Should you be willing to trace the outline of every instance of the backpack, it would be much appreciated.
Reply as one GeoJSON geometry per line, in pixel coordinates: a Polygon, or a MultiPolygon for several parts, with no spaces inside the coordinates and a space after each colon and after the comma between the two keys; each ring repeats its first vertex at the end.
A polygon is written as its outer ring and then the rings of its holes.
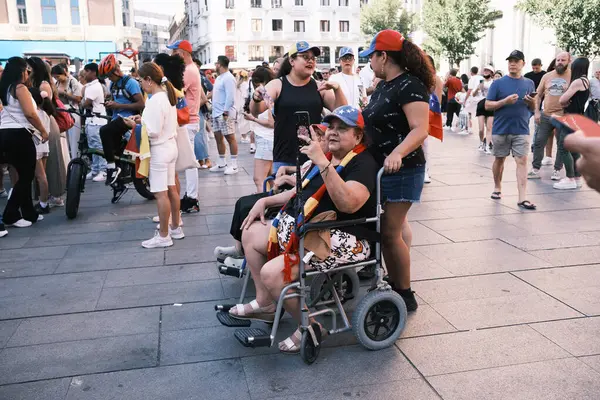
{"type": "MultiPolygon", "coordinates": [[[[117,96],[121,95],[127,99],[131,103],[135,102],[133,95],[126,90],[127,84],[131,78],[132,80],[131,76],[125,76],[115,83],[110,86],[110,94],[114,100],[117,96]]],[[[144,98],[144,92],[140,85],[141,94],[144,98]]],[[[133,114],[139,114],[139,111],[137,111],[133,114]]]]}
{"type": "Polygon", "coordinates": [[[56,98],[56,104],[58,109],[55,116],[55,120],[59,128],[60,132],[65,132],[74,127],[75,121],[71,114],[65,111],[60,110],[66,110],[64,103],[58,98],[56,98]]]}

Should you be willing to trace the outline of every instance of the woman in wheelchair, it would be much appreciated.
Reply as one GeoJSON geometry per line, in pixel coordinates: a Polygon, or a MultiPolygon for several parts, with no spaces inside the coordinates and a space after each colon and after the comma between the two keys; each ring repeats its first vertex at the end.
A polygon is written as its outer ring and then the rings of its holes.
{"type": "MultiPolygon", "coordinates": [[[[313,222],[333,219],[344,220],[374,216],[376,204],[374,195],[378,165],[364,146],[364,122],[359,110],[349,106],[341,106],[323,120],[328,125],[325,137],[329,150],[326,155],[315,138],[314,131],[297,137],[306,144],[299,150],[311,160],[312,166],[304,176],[301,197],[304,208],[304,220],[313,222]]],[[[296,234],[295,201],[291,201],[296,194],[296,189],[258,200],[242,224],[242,241],[247,263],[254,278],[256,290],[256,299],[245,305],[237,305],[228,311],[236,318],[274,322],[275,304],[283,288],[298,277],[298,259],[297,254],[298,238],[296,234]],[[264,213],[267,208],[284,206],[271,224],[265,220],[264,213]]],[[[337,265],[365,261],[371,254],[369,241],[373,239],[371,230],[364,226],[353,226],[319,233],[316,241],[305,239],[306,251],[315,253],[307,264],[307,269],[314,268],[325,271],[337,265]],[[309,248],[309,242],[316,243],[314,248],[309,248]],[[325,247],[327,251],[323,252],[323,242],[328,243],[325,247]]],[[[299,353],[301,332],[297,330],[292,336],[278,344],[280,351],[288,353],[299,353]]],[[[300,304],[296,297],[285,300],[284,307],[299,324],[301,315],[300,304]]],[[[322,335],[328,333],[321,327],[322,335]]]]}

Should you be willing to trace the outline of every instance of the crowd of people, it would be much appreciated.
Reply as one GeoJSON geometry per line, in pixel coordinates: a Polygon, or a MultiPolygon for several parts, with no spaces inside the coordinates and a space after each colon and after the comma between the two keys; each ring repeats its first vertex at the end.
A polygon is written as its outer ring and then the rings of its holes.
{"type": "MultiPolygon", "coordinates": [[[[293,44],[283,58],[247,70],[231,71],[227,56],[218,56],[214,71],[203,71],[188,40],[180,40],[169,46],[173,54],[160,54],[125,75],[113,54],[85,66],[78,81],[61,65],[50,66],[39,58],[10,58],[0,78],[0,162],[9,168],[12,190],[0,222],[0,234],[5,235],[4,225],[25,228],[42,220],[52,207],[61,206],[65,187],[65,169],[70,157],[76,157],[80,131],[77,122],[60,110],[70,107],[92,111],[94,116],[86,119],[86,133],[89,147],[103,150],[104,157],[94,155],[88,179],[111,185],[122,172],[115,162],[123,138],[132,132],[148,142],[148,175],[151,191],[156,197],[158,226],[153,237],[141,243],[144,248],[168,247],[185,236],[181,214],[200,211],[198,169],[229,175],[239,173],[237,137],[249,143],[255,159],[253,176],[257,193],[238,199],[231,227],[234,245],[216,247],[215,256],[227,265],[238,265],[244,257],[256,284],[256,300],[235,307],[229,312],[237,318],[274,321],[274,303],[285,284],[297,277],[297,247],[296,166],[298,158],[302,164],[303,186],[301,197],[305,221],[343,220],[374,216],[378,169],[385,169],[381,184],[384,205],[380,239],[391,288],[403,298],[409,312],[418,306],[411,288],[410,257],[412,233],[407,216],[413,204],[418,203],[428,178],[426,143],[432,131],[430,104],[441,99],[446,113],[445,129],[470,134],[475,118],[479,129],[479,151],[493,154],[494,199],[501,199],[505,158],[512,154],[517,165],[518,205],[526,210],[537,207],[526,198],[527,179],[540,179],[540,168],[553,162],[547,145],[556,137],[557,152],[552,179],[558,178],[555,189],[577,189],[583,174],[591,187],[600,190],[600,140],[559,128],[552,119],[564,113],[579,114],[598,120],[600,101],[600,70],[589,80],[589,60],[560,53],[545,72],[539,59],[532,60],[532,72],[523,76],[526,56],[517,49],[507,56],[507,74],[489,65],[471,68],[471,77],[460,77],[454,68],[443,80],[436,75],[433,60],[398,31],[380,31],[360,56],[370,58],[369,66],[356,68],[356,56],[349,46],[339,52],[340,70],[316,71],[316,61],[321,49],[302,41],[293,44]],[[212,134],[219,152],[211,163],[208,144],[212,134]],[[271,193],[265,193],[262,182],[273,173],[275,177],[271,193]],[[298,130],[298,112],[305,114],[309,129],[298,130]],[[265,210],[276,207],[281,211],[267,222],[265,210]],[[529,141],[531,116],[535,116],[534,141],[529,141]],[[534,154],[531,171],[527,172],[527,157],[531,148],[534,154]],[[185,187],[180,183],[179,172],[185,176],[185,187]],[[566,178],[559,178],[564,165],[566,178]],[[34,207],[32,193],[39,198],[34,207]]],[[[324,271],[340,263],[356,262],[369,258],[375,237],[370,227],[352,226],[329,231],[330,251],[314,248],[308,266],[324,271]]],[[[299,352],[299,330],[279,345],[282,352],[299,352]]],[[[300,313],[296,298],[286,300],[285,307],[299,323],[300,313]]],[[[9,194],[0,186],[0,196],[9,194]]]]}

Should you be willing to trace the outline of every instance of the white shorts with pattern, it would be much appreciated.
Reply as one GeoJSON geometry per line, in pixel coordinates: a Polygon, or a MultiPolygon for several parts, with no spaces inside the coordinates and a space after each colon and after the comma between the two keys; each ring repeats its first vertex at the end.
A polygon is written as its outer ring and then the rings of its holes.
{"type": "Polygon", "coordinates": [[[223,136],[231,135],[235,135],[235,122],[233,118],[229,118],[225,119],[222,115],[217,117],[212,118],[212,128],[213,132],[220,132],[223,136]]]}

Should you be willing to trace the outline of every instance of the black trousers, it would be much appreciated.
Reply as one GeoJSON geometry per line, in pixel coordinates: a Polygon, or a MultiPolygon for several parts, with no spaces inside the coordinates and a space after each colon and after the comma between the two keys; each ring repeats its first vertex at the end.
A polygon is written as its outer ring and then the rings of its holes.
{"type": "Polygon", "coordinates": [[[244,220],[248,215],[250,211],[257,201],[270,195],[267,193],[258,193],[239,198],[236,202],[233,215],[231,224],[230,233],[234,239],[241,242],[242,232],[240,229],[244,220]]]}
{"type": "Polygon", "coordinates": [[[34,208],[32,200],[32,183],[35,174],[36,160],[36,149],[30,133],[27,129],[22,128],[18,129],[0,129],[0,164],[8,164],[15,168],[18,174],[18,181],[14,186],[11,196],[6,205],[3,215],[3,222],[6,224],[12,224],[23,218],[33,223],[37,222],[38,214],[34,208]]]}
{"type": "Polygon", "coordinates": [[[447,106],[447,115],[446,126],[451,127],[453,122],[454,116],[454,115],[459,116],[459,114],[461,109],[461,105],[454,99],[448,101],[447,106]]]}
{"type": "Polygon", "coordinates": [[[115,160],[115,156],[120,150],[123,137],[130,129],[125,123],[122,118],[119,117],[100,128],[100,136],[104,153],[104,157],[108,163],[113,163],[115,160]]]}

